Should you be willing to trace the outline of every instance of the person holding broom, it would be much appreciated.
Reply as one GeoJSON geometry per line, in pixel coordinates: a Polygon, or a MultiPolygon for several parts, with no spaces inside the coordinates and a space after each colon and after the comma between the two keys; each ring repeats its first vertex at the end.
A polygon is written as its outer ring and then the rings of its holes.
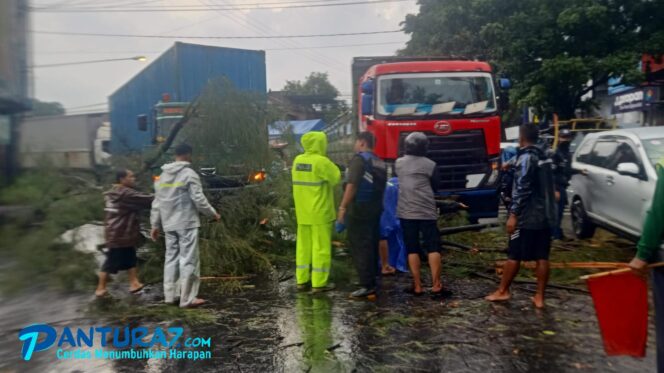
{"type": "MultiPolygon", "coordinates": [[[[656,185],[651,207],[647,215],[639,242],[637,248],[637,253],[629,265],[635,273],[642,276],[646,275],[649,263],[664,261],[664,252],[661,248],[662,243],[664,243],[664,158],[656,166],[658,179],[656,185]]],[[[653,291],[655,310],[657,351],[657,373],[664,373],[664,267],[660,266],[652,269],[653,291]]]]}

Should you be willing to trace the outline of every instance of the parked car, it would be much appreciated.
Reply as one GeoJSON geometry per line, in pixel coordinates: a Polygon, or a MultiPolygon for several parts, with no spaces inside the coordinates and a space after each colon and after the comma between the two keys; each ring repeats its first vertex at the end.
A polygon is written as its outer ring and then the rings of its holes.
{"type": "Polygon", "coordinates": [[[587,134],[573,155],[572,168],[576,171],[568,188],[574,232],[578,238],[591,238],[598,226],[628,238],[637,239],[641,234],[643,221],[650,206],[657,178],[655,164],[664,157],[664,127],[640,127],[587,134]]]}

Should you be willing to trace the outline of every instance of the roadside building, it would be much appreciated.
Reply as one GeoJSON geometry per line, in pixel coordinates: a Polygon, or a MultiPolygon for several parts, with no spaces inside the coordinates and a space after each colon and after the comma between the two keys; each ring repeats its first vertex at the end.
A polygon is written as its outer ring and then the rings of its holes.
{"type": "Polygon", "coordinates": [[[594,95],[599,106],[598,113],[602,118],[613,119],[622,127],[657,126],[664,126],[664,62],[661,57],[657,58],[648,55],[644,55],[639,65],[645,76],[644,82],[636,85],[628,85],[623,83],[620,78],[612,78],[606,85],[595,90],[594,95]]]}

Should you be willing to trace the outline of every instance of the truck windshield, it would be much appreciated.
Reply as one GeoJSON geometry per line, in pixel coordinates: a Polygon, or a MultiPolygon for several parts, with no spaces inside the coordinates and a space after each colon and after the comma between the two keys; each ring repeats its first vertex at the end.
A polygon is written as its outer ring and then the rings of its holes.
{"type": "Polygon", "coordinates": [[[172,128],[183,116],[189,103],[177,102],[160,102],[155,106],[156,126],[156,138],[159,143],[163,142],[168,136],[172,128]]]}
{"type": "Polygon", "coordinates": [[[664,138],[656,138],[654,139],[646,139],[642,140],[645,149],[649,159],[654,167],[660,160],[664,159],[664,138]]]}
{"type": "Polygon", "coordinates": [[[377,114],[387,116],[421,116],[442,114],[453,115],[459,115],[492,112],[496,110],[496,102],[491,74],[485,73],[477,73],[466,72],[462,73],[412,73],[388,75],[378,78],[377,114]]]}

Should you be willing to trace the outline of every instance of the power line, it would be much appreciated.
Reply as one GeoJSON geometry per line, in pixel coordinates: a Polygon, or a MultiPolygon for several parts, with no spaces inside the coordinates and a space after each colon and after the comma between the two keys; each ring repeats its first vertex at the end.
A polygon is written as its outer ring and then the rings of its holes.
{"type": "MultiPolygon", "coordinates": [[[[163,0],[145,0],[147,1],[127,2],[123,3],[111,2],[99,4],[97,3],[91,3],[73,4],[68,8],[73,9],[103,9],[127,7],[134,9],[149,8],[151,9],[155,6],[146,6],[140,4],[152,3],[161,1],[163,0]]],[[[288,1],[274,1],[255,3],[240,3],[224,4],[223,6],[231,7],[244,6],[254,6],[277,5],[300,4],[325,3],[340,2],[347,2],[350,0],[290,0],[288,1]]],[[[172,5],[168,5],[168,8],[176,9],[183,8],[198,8],[198,6],[189,4],[183,5],[174,4],[172,5]]],[[[45,7],[52,8],[49,5],[45,7]]]]}
{"type": "MultiPolygon", "coordinates": [[[[120,51],[97,51],[65,50],[51,51],[47,50],[45,51],[36,51],[35,54],[44,55],[94,55],[129,54],[133,53],[148,54],[159,54],[164,51],[142,51],[138,50],[120,51]]],[[[341,48],[350,47],[366,47],[388,45],[402,45],[406,43],[406,41],[401,42],[388,42],[366,43],[335,45],[308,46],[294,47],[272,48],[266,48],[260,49],[266,51],[283,51],[298,50],[321,49],[341,48]]]]}
{"type": "Polygon", "coordinates": [[[80,36],[111,37],[140,38],[178,39],[280,39],[303,38],[328,37],[349,36],[387,34],[404,32],[401,30],[393,30],[375,31],[363,32],[343,33],[321,34],[307,34],[285,35],[244,36],[205,36],[165,35],[135,34],[121,34],[99,33],[75,32],[56,31],[36,30],[32,30],[31,33],[57,35],[80,36]]]}
{"type": "Polygon", "coordinates": [[[389,42],[367,43],[350,44],[338,45],[314,46],[307,46],[291,48],[268,48],[263,50],[268,51],[283,51],[303,49],[321,49],[338,48],[351,47],[368,46],[391,45],[395,45],[399,44],[400,45],[405,44],[405,40],[404,42],[389,42]]]}
{"type": "MultiPolygon", "coordinates": [[[[217,11],[216,13],[223,15],[244,28],[250,28],[259,33],[257,34],[267,36],[277,34],[279,34],[269,26],[265,24],[256,21],[248,17],[246,19],[246,24],[245,24],[232,14],[239,11],[223,12],[217,11]]],[[[297,53],[314,62],[340,72],[342,70],[336,65],[343,66],[340,62],[326,56],[320,53],[310,50],[302,51],[295,53],[297,53]]],[[[301,47],[300,43],[293,40],[285,39],[283,40],[276,40],[276,42],[283,47],[301,47]]],[[[201,0],[197,0],[204,5],[210,5],[202,0],[201,0]]],[[[223,6],[228,4],[224,1],[222,1],[223,6]]]]}
{"type": "Polygon", "coordinates": [[[123,54],[125,55],[134,53],[137,54],[160,54],[165,51],[142,51],[138,50],[126,51],[94,51],[86,50],[88,51],[78,50],[59,50],[55,51],[51,50],[38,50],[33,53],[39,55],[104,55],[123,54]]]}
{"type": "MultiPolygon", "coordinates": [[[[86,108],[95,107],[105,105],[103,106],[107,106],[109,104],[106,102],[100,102],[102,103],[91,104],[65,108],[65,110],[81,109],[86,108]]],[[[88,109],[91,110],[95,110],[93,109],[88,109]]]]}
{"type": "Polygon", "coordinates": [[[136,56],[134,57],[119,58],[107,59],[95,60],[79,61],[67,62],[47,64],[39,65],[34,65],[30,68],[38,68],[55,67],[76,65],[101,63],[121,61],[129,61],[131,60],[143,62],[147,59],[143,56],[136,56]]]}
{"type": "Polygon", "coordinates": [[[66,8],[62,7],[52,8],[30,8],[32,11],[48,13],[100,13],[123,12],[202,12],[232,10],[276,10],[308,8],[331,7],[359,5],[365,5],[385,3],[404,2],[413,0],[374,0],[370,1],[350,1],[342,3],[333,3],[311,4],[289,5],[263,6],[265,5],[258,3],[234,6],[208,7],[196,7],[182,8],[174,7],[144,8],[82,8],[66,8]]]}

